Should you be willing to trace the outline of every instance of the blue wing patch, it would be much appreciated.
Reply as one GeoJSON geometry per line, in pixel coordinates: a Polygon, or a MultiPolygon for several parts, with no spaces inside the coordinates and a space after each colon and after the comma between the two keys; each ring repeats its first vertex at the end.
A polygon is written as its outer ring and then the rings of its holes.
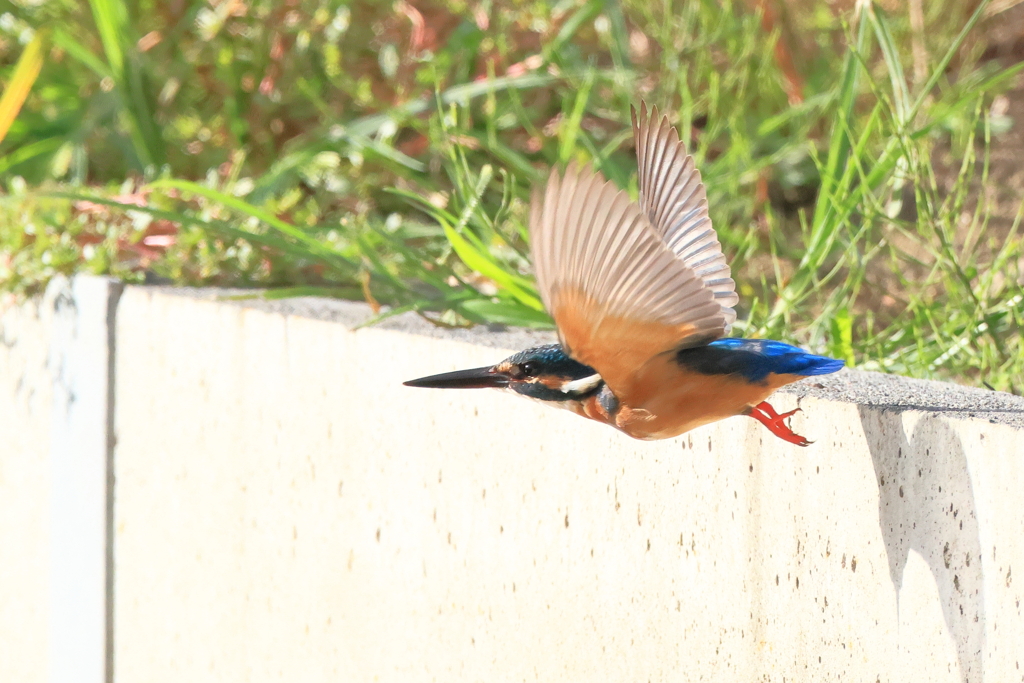
{"type": "Polygon", "coordinates": [[[770,374],[788,374],[807,376],[829,374],[837,371],[845,365],[844,361],[815,355],[794,346],[773,340],[726,338],[711,342],[706,346],[679,350],[676,361],[683,367],[702,374],[713,375],[740,375],[751,382],[760,383],[765,381],[770,374]]]}

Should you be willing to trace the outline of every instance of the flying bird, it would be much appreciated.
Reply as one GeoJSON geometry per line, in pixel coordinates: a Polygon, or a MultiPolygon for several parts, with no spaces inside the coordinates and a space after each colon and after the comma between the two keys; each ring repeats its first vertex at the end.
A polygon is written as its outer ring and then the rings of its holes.
{"type": "Polygon", "coordinates": [[[705,188],[694,162],[668,120],[642,102],[639,114],[631,108],[639,178],[639,200],[634,202],[590,166],[570,164],[563,176],[553,169],[543,190],[534,189],[529,226],[536,278],[543,303],[556,324],[560,343],[529,348],[492,366],[440,374],[405,382],[406,386],[434,388],[503,388],[612,426],[637,439],[667,439],[709,423],[741,414],[755,418],[779,438],[804,447],[812,442],[792,431],[785,421],[800,408],[780,414],[765,400],[777,389],[807,376],[835,373],[845,362],[816,355],[776,340],[727,338],[735,318],[736,288],[709,217],[705,188]]]}

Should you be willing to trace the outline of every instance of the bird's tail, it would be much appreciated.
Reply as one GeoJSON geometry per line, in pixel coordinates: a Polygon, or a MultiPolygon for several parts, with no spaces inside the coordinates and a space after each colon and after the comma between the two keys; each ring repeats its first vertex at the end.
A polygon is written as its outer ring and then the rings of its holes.
{"type": "Polygon", "coordinates": [[[787,368],[780,370],[787,373],[805,376],[809,376],[829,374],[836,372],[844,367],[845,361],[806,353],[796,354],[788,359],[787,368]]]}

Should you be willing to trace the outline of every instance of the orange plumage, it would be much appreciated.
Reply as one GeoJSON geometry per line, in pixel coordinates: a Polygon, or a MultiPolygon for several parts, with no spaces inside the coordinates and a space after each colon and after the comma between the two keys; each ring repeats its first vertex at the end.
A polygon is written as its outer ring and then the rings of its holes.
{"type": "Polygon", "coordinates": [[[539,293],[556,324],[561,344],[529,349],[494,366],[429,377],[407,383],[427,387],[500,387],[568,409],[642,439],[669,438],[708,423],[738,415],[755,417],[782,439],[801,445],[810,443],[792,432],[784,421],[792,412],[779,415],[765,400],[773,391],[804,376],[835,372],[843,362],[816,356],[777,341],[723,339],[735,319],[736,288],[709,217],[705,190],[695,164],[667,119],[643,106],[632,115],[638,162],[640,198],[636,203],[588,166],[570,165],[564,175],[552,172],[543,191],[535,190],[531,206],[530,233],[539,293]]]}

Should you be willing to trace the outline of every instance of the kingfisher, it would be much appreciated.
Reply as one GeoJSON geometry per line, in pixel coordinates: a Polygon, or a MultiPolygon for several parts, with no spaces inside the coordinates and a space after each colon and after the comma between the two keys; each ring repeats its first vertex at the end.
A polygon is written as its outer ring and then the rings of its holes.
{"type": "Polygon", "coordinates": [[[405,382],[407,386],[433,388],[501,388],[612,426],[632,437],[647,440],[671,438],[705,424],[735,416],[752,416],[779,438],[802,447],[813,443],[792,431],[786,420],[800,408],[779,414],[766,400],[776,389],[806,377],[837,372],[845,362],[813,354],[777,340],[728,338],[738,300],[735,284],[709,216],[706,192],[699,172],[668,118],[642,103],[639,113],[631,106],[632,127],[638,164],[639,198],[635,202],[590,165],[569,164],[563,175],[553,169],[543,190],[535,187],[531,200],[529,227],[531,251],[539,293],[557,328],[559,343],[528,348],[492,366],[434,375],[405,382]]]}

